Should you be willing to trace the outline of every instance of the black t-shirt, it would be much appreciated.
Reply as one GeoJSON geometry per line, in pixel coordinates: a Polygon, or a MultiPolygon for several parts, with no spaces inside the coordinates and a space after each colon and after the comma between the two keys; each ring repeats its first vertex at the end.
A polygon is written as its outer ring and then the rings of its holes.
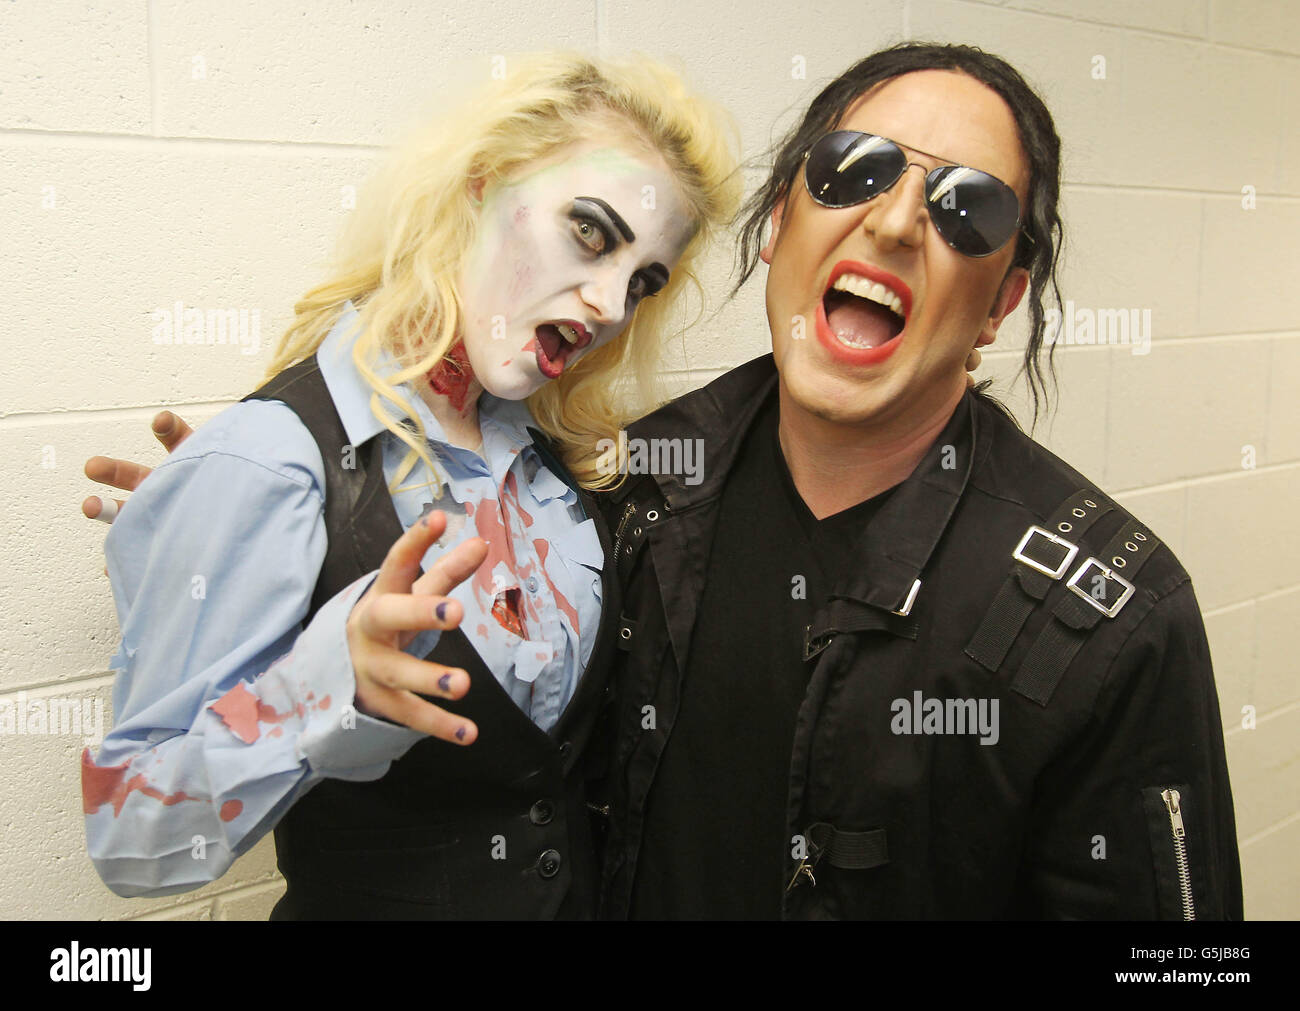
{"type": "Polygon", "coordinates": [[[802,660],[804,629],[853,558],[853,545],[893,489],[820,521],[813,516],[793,484],[777,438],[778,402],[774,391],[744,441],[724,489],[678,713],[648,798],[630,916],[641,919],[778,919],[786,857],[793,845],[786,832],[787,789],[795,723],[811,667],[802,660]]]}

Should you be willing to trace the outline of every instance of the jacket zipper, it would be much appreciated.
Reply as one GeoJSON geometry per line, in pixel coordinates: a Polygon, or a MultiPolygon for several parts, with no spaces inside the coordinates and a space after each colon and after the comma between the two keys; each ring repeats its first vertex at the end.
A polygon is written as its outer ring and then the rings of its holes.
{"type": "Polygon", "coordinates": [[[614,557],[616,564],[619,559],[624,536],[630,520],[637,510],[634,502],[629,502],[625,507],[616,531],[614,547],[614,557]]]}
{"type": "Polygon", "coordinates": [[[1178,875],[1184,921],[1195,920],[1195,914],[1186,846],[1185,829],[1180,806],[1181,797],[1177,790],[1165,789],[1161,794],[1169,816],[1178,875]]]}

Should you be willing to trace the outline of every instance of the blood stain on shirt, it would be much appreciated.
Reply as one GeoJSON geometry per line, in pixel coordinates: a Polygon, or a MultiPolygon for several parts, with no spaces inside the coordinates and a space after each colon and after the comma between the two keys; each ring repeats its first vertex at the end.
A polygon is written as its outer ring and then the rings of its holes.
{"type": "Polygon", "coordinates": [[[549,547],[548,542],[542,539],[534,539],[533,543],[541,562],[542,575],[546,580],[558,607],[569,618],[571,627],[575,636],[580,634],[578,615],[574,607],[554,584],[545,568],[549,547]]]}
{"type": "Polygon", "coordinates": [[[83,751],[82,764],[83,813],[92,814],[105,804],[112,804],[115,817],[119,815],[130,793],[137,791],[168,806],[187,800],[201,800],[180,790],[169,795],[150,785],[142,773],[126,779],[129,761],[116,766],[99,767],[94,763],[88,748],[83,751]]]}
{"type": "Polygon", "coordinates": [[[227,801],[221,806],[219,814],[220,819],[224,822],[229,822],[235,819],[242,813],[243,807],[243,803],[235,798],[227,801]]]}
{"type": "Polygon", "coordinates": [[[210,708],[218,714],[233,734],[246,744],[254,743],[260,737],[259,722],[280,723],[295,715],[301,718],[305,709],[300,702],[293,711],[280,713],[251,693],[241,681],[214,703],[210,708]]]}

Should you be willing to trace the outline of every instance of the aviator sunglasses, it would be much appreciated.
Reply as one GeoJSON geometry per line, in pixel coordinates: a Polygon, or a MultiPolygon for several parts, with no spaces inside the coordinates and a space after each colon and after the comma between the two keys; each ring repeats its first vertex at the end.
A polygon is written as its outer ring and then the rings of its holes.
{"type": "MultiPolygon", "coordinates": [[[[957,252],[968,257],[985,257],[998,251],[1016,234],[1020,224],[1020,208],[1016,195],[1008,185],[990,174],[964,166],[944,165],[927,172],[925,184],[925,204],[939,235],[957,252]]],[[[911,165],[902,148],[892,140],[863,132],[841,130],[823,135],[805,154],[805,185],[814,202],[829,208],[842,208],[866,202],[891,188],[911,165]]]]}

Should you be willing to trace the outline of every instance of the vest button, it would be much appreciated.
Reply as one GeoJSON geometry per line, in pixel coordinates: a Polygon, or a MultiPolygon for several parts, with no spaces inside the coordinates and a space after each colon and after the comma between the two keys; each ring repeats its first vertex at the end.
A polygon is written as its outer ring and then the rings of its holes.
{"type": "Polygon", "coordinates": [[[532,824],[540,826],[548,824],[552,821],[554,814],[554,806],[551,801],[543,799],[536,802],[531,808],[529,813],[529,817],[532,824]]]}
{"type": "Polygon", "coordinates": [[[559,871],[561,863],[561,854],[552,848],[542,853],[538,862],[537,869],[540,876],[548,879],[554,877],[559,871]]]}
{"type": "Polygon", "coordinates": [[[559,747],[559,753],[561,757],[567,759],[573,749],[571,742],[565,741],[559,747]]]}

